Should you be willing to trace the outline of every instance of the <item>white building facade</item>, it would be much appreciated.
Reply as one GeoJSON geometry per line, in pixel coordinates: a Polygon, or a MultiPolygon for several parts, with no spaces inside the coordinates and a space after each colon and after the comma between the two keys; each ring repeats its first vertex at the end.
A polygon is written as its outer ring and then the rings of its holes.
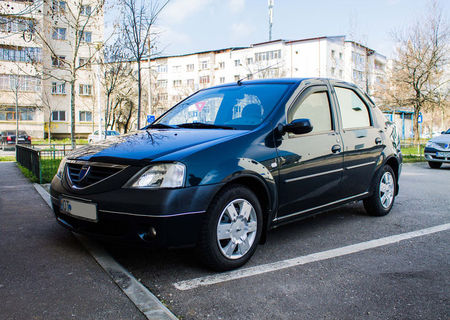
{"type": "MultiPolygon", "coordinates": [[[[375,51],[355,42],[346,40],[344,36],[324,37],[290,41],[280,40],[255,44],[248,47],[230,48],[176,56],[160,57],[151,60],[151,71],[152,105],[144,112],[158,116],[185,97],[199,89],[216,85],[233,82],[238,80],[288,77],[318,77],[338,79],[354,83],[371,93],[375,84],[385,76],[386,58],[375,51]]],[[[149,81],[148,67],[144,72],[144,81],[149,81]]]]}

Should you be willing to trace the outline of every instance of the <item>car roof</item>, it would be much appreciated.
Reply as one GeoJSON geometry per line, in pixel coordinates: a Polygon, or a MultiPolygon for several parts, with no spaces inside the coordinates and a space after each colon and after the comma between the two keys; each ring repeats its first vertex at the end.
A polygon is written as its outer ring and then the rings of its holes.
{"type": "MultiPolygon", "coordinates": [[[[335,84],[341,84],[353,87],[358,88],[355,84],[347,82],[340,80],[329,78],[325,78],[311,77],[309,78],[270,78],[266,79],[246,80],[239,81],[240,85],[263,84],[297,84],[297,85],[306,80],[314,80],[331,81],[335,84]]],[[[238,81],[233,82],[215,86],[210,87],[202,90],[208,90],[206,89],[225,87],[238,85],[238,81]]]]}

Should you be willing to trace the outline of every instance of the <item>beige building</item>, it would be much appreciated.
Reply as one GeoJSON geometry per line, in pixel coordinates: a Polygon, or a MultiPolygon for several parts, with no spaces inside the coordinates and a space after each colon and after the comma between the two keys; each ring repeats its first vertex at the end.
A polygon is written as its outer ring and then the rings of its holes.
{"type": "Polygon", "coordinates": [[[95,0],[81,2],[77,0],[57,1],[8,1],[0,0],[0,8],[2,15],[0,19],[0,131],[16,129],[16,103],[18,107],[19,130],[24,130],[34,137],[41,138],[46,136],[50,126],[52,136],[66,137],[70,135],[71,118],[70,113],[71,95],[70,84],[75,75],[75,120],[77,136],[86,136],[94,130],[94,108],[96,104],[95,83],[96,67],[90,63],[94,62],[98,43],[103,42],[103,10],[95,0]],[[85,31],[76,30],[76,26],[85,31]]]}

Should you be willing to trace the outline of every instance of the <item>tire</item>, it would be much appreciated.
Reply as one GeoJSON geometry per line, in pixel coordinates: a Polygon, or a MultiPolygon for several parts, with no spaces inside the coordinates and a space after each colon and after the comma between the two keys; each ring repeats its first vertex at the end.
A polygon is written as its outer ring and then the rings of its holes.
{"type": "Polygon", "coordinates": [[[209,267],[217,271],[223,271],[237,268],[245,264],[251,257],[254,253],[259,242],[261,236],[263,220],[262,219],[262,212],[260,204],[254,193],[246,187],[239,185],[230,185],[221,191],[213,200],[207,212],[207,215],[203,224],[199,243],[197,249],[201,260],[209,267]]]}
{"type": "Polygon", "coordinates": [[[428,163],[430,167],[431,168],[435,169],[439,169],[441,167],[442,163],[440,162],[429,161],[428,163]]]}
{"type": "Polygon", "coordinates": [[[388,214],[391,210],[394,203],[396,192],[396,178],[394,173],[392,169],[389,165],[386,165],[380,169],[376,175],[375,179],[373,180],[372,191],[373,191],[371,196],[363,200],[364,206],[368,214],[375,216],[384,216],[388,214]]]}

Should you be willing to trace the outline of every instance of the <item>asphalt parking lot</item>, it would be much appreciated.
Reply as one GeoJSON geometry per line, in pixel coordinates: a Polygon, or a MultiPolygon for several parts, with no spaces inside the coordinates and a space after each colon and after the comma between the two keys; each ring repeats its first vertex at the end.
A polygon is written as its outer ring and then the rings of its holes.
{"type": "Polygon", "coordinates": [[[404,165],[400,182],[400,192],[392,212],[386,217],[377,218],[366,215],[361,202],[350,204],[315,217],[278,228],[270,232],[267,243],[259,246],[251,261],[236,273],[216,275],[199,264],[192,249],[162,250],[108,246],[107,250],[120,263],[164,302],[174,314],[183,319],[448,319],[450,315],[450,258],[449,254],[450,234],[449,230],[450,214],[450,166],[446,165],[440,170],[431,169],[424,163],[404,165]],[[388,243],[365,248],[367,242],[387,236],[388,243]],[[355,252],[345,255],[345,246],[360,244],[355,252]],[[440,225],[441,230],[421,234],[422,230],[440,225]],[[410,233],[404,240],[398,242],[392,236],[410,233]],[[289,267],[285,264],[288,259],[302,262],[289,267]],[[321,253],[333,249],[335,256],[329,257],[321,253]],[[308,260],[311,255],[326,258],[308,260]],[[207,284],[211,277],[215,279],[212,284],[207,284]]]}

